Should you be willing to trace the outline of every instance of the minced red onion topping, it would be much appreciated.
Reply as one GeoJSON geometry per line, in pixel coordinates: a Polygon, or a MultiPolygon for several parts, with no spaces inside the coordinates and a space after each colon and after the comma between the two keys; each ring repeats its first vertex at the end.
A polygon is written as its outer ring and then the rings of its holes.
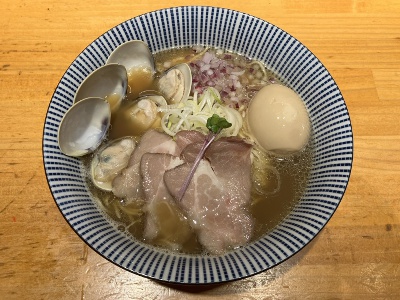
{"type": "Polygon", "coordinates": [[[267,69],[260,62],[246,58],[246,57],[223,51],[222,49],[218,49],[212,48],[208,50],[201,46],[195,46],[191,49],[197,54],[203,54],[199,57],[189,63],[192,73],[192,93],[196,92],[201,93],[208,87],[213,87],[218,90],[224,103],[230,107],[238,109],[246,106],[257,91],[267,84],[278,82],[278,80],[271,71],[267,69]]]}
{"type": "Polygon", "coordinates": [[[199,59],[191,62],[190,65],[192,72],[193,81],[192,88],[192,92],[196,91],[201,94],[206,87],[215,87],[219,92],[224,103],[229,106],[234,108],[238,108],[243,104],[247,103],[249,100],[246,94],[246,91],[241,81],[241,77],[246,71],[244,66],[240,66],[233,55],[227,53],[223,53],[219,55],[213,52],[208,51],[199,59]]]}

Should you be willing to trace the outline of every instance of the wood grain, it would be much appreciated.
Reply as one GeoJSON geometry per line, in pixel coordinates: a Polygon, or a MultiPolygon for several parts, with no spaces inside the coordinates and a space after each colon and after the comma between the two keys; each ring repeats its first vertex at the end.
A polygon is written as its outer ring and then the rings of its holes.
{"type": "MultiPolygon", "coordinates": [[[[197,287],[186,287],[161,284],[127,272],[105,260],[89,248],[80,240],[60,214],[53,200],[46,181],[42,159],[42,135],[44,119],[51,96],[65,70],[77,55],[93,40],[110,28],[128,19],[149,11],[169,6],[188,5],[185,1],[86,1],[66,0],[54,1],[0,0],[0,285],[0,299],[211,299],[400,299],[400,42],[400,2],[380,0],[297,1],[290,0],[246,1],[231,0],[222,6],[248,13],[268,21],[287,31],[302,42],[324,63],[340,87],[349,109],[354,133],[354,162],[350,182],[342,202],[334,216],[320,234],[301,252],[275,268],[243,280],[215,286],[197,287]]],[[[191,5],[223,5],[212,1],[190,1],[191,5]]]]}

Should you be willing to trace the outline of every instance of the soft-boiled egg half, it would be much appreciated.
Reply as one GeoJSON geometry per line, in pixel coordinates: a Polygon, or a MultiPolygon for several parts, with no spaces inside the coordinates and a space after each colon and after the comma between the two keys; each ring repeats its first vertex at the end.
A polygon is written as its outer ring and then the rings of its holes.
{"type": "Polygon", "coordinates": [[[308,114],[302,100],[294,91],[289,88],[279,84],[272,84],[262,88],[254,97],[250,102],[247,113],[247,120],[250,131],[257,143],[266,150],[278,153],[290,153],[298,151],[304,148],[308,142],[310,137],[310,122],[308,114]]]}

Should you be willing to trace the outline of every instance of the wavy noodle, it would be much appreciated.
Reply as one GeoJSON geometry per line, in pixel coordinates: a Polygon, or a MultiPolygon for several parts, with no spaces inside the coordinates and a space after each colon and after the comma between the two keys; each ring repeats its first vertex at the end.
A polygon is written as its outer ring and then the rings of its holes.
{"type": "Polygon", "coordinates": [[[215,88],[209,87],[199,97],[197,92],[187,100],[176,104],[164,106],[161,106],[157,109],[164,114],[161,120],[162,129],[169,135],[173,136],[181,130],[197,130],[207,134],[208,130],[206,126],[208,118],[215,114],[225,118],[232,126],[221,131],[221,136],[237,136],[242,126],[242,117],[238,111],[232,108],[222,105],[221,106],[222,101],[219,93],[215,88]]]}

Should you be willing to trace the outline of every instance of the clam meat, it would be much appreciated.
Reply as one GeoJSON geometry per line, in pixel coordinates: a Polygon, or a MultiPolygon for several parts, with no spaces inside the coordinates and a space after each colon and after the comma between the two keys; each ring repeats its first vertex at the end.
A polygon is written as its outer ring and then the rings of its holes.
{"type": "Polygon", "coordinates": [[[192,79],[190,67],[187,64],[183,63],[175,66],[166,71],[164,74],[162,74],[158,82],[158,87],[160,91],[165,97],[169,104],[175,104],[187,99],[189,95],[191,87],[192,79]]]}
{"type": "Polygon", "coordinates": [[[130,137],[127,137],[115,140],[98,149],[92,160],[91,165],[91,175],[93,183],[99,188],[103,190],[110,191],[112,190],[112,183],[115,177],[128,165],[129,159],[136,145],[134,140],[130,137]]]}
{"type": "Polygon", "coordinates": [[[146,131],[151,128],[159,127],[161,124],[161,114],[158,110],[158,105],[166,103],[165,99],[161,96],[144,96],[132,102],[126,102],[117,113],[114,118],[110,132],[110,138],[118,138],[122,136],[140,136],[146,131]]]}

